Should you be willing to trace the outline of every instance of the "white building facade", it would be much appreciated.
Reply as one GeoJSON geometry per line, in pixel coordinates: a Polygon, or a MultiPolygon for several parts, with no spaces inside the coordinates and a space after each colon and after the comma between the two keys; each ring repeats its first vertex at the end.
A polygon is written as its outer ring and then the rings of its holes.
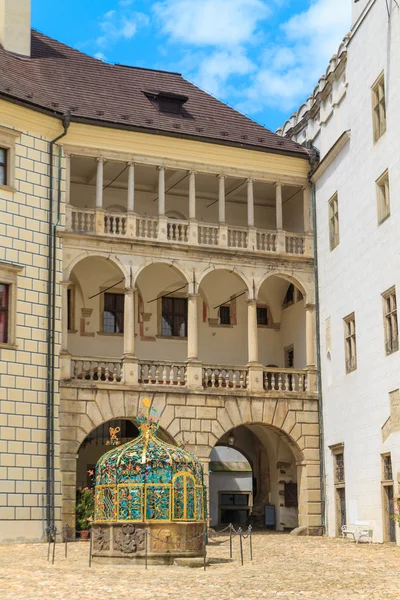
{"type": "Polygon", "coordinates": [[[342,524],[362,520],[374,521],[374,541],[400,541],[400,532],[391,516],[395,510],[399,496],[400,438],[399,354],[396,297],[400,288],[400,243],[398,234],[400,222],[400,202],[397,191],[400,180],[400,115],[398,110],[400,98],[400,9],[395,0],[364,0],[353,5],[353,26],[309,100],[278,132],[300,143],[308,141],[321,152],[321,160],[313,175],[317,234],[320,356],[322,379],[325,476],[325,525],[329,536],[339,535],[342,524]]]}

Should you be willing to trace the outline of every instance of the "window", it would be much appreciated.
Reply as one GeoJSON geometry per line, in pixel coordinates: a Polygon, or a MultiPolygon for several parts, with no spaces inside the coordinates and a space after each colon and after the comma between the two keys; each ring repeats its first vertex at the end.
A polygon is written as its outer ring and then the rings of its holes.
{"type": "Polygon", "coordinates": [[[220,517],[220,524],[227,524],[231,523],[244,525],[247,524],[251,510],[252,498],[252,494],[249,492],[236,492],[232,493],[226,492],[221,492],[220,495],[219,507],[220,517]]]}
{"type": "Polygon", "coordinates": [[[390,205],[389,182],[389,178],[388,171],[387,169],[380,178],[376,181],[377,191],[378,213],[378,222],[379,224],[385,220],[390,214],[390,205]]]}
{"type": "Polygon", "coordinates": [[[0,185],[6,185],[8,184],[7,161],[8,150],[5,148],[1,148],[0,146],[0,185]]]}
{"type": "Polygon", "coordinates": [[[345,482],[344,463],[344,456],[343,451],[339,453],[335,454],[335,483],[339,484],[340,483],[341,484],[345,482]]]}
{"type": "Polygon", "coordinates": [[[0,283],[0,344],[7,344],[9,335],[9,290],[10,286],[7,284],[0,283]]]}
{"type": "Polygon", "coordinates": [[[161,333],[162,336],[171,337],[187,337],[187,298],[178,298],[164,297],[162,300],[162,310],[161,333]]]}
{"type": "Polygon", "coordinates": [[[220,314],[220,324],[223,325],[230,325],[231,321],[230,306],[221,306],[219,310],[220,314]]]}
{"type": "Polygon", "coordinates": [[[257,325],[266,326],[268,326],[268,309],[265,307],[257,307],[257,325]]]}
{"type": "Polygon", "coordinates": [[[374,140],[376,143],[386,130],[386,117],[385,94],[385,88],[384,75],[382,74],[372,88],[373,121],[373,128],[374,140]]]}
{"type": "Polygon", "coordinates": [[[339,243],[339,229],[338,206],[338,196],[336,193],[329,201],[329,226],[330,248],[331,252],[339,243]]]}
{"type": "Polygon", "coordinates": [[[294,366],[294,349],[293,345],[284,349],[284,360],[285,368],[293,368],[294,366]]]}
{"type": "Polygon", "coordinates": [[[284,482],[284,499],[285,507],[290,508],[298,508],[298,493],[297,484],[290,482],[291,483],[284,482]]]}
{"type": "Polygon", "coordinates": [[[345,346],[346,368],[346,372],[349,373],[357,368],[356,343],[355,313],[352,314],[344,318],[345,336],[345,346]]]}
{"type": "Polygon", "coordinates": [[[393,475],[392,466],[391,455],[389,454],[385,454],[387,455],[382,455],[382,469],[383,471],[382,476],[384,481],[389,481],[393,480],[393,475]]]}
{"type": "Polygon", "coordinates": [[[108,293],[104,293],[104,307],[103,328],[103,332],[108,333],[123,333],[124,329],[124,294],[108,293]]]}
{"type": "Polygon", "coordinates": [[[398,332],[397,309],[396,293],[395,288],[392,288],[383,294],[384,312],[385,336],[385,342],[386,354],[390,354],[398,350],[398,332]]]}

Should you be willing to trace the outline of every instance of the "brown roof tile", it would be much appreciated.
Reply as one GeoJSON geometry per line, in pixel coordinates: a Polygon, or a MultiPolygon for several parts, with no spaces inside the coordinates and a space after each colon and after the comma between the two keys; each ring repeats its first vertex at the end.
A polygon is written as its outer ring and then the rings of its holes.
{"type": "Polygon", "coordinates": [[[116,127],[138,129],[148,132],[207,140],[218,143],[235,145],[258,150],[290,154],[308,158],[308,151],[302,146],[275,134],[206,93],[176,73],[108,64],[88,56],[40,33],[32,30],[32,49],[31,58],[21,58],[8,53],[0,46],[0,94],[41,109],[58,114],[71,110],[72,120],[86,120],[116,127]],[[161,113],[144,93],[150,90],[169,92],[185,96],[189,99],[184,105],[184,116],[161,113]]]}

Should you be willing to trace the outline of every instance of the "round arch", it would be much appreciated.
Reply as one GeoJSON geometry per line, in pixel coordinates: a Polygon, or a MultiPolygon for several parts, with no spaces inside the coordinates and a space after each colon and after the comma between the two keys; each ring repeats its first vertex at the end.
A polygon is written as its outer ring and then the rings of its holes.
{"type": "Polygon", "coordinates": [[[166,259],[159,260],[155,260],[150,263],[143,264],[134,274],[133,286],[134,288],[137,284],[138,279],[143,272],[147,269],[153,266],[158,266],[163,265],[169,267],[179,275],[186,281],[188,285],[191,283],[191,274],[180,266],[176,266],[175,261],[166,259]]]}
{"type": "Polygon", "coordinates": [[[207,268],[198,275],[197,283],[199,288],[206,277],[211,273],[218,271],[223,271],[231,274],[235,276],[242,281],[242,283],[246,286],[247,290],[246,290],[248,294],[251,294],[252,287],[250,282],[246,275],[240,270],[235,268],[231,269],[224,266],[214,265],[207,268]]]}
{"type": "Polygon", "coordinates": [[[286,273],[281,271],[279,272],[269,272],[264,278],[260,280],[256,286],[256,296],[257,298],[263,285],[266,281],[272,277],[277,277],[285,280],[289,283],[293,284],[300,290],[304,297],[306,303],[309,302],[313,303],[314,295],[314,291],[312,283],[306,282],[301,279],[294,277],[292,273],[286,273]]]}
{"type": "Polygon", "coordinates": [[[80,263],[87,259],[97,259],[105,261],[109,263],[113,264],[123,277],[126,282],[129,276],[125,269],[123,264],[119,261],[116,255],[108,254],[104,255],[96,252],[85,251],[72,259],[68,266],[64,270],[63,274],[64,278],[64,281],[69,281],[71,274],[76,266],[80,263]]]}

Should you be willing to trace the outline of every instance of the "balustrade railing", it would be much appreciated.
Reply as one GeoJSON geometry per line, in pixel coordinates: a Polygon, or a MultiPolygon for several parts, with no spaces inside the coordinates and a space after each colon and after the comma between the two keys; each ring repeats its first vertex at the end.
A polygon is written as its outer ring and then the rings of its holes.
{"type": "Polygon", "coordinates": [[[257,250],[269,252],[277,252],[277,245],[276,240],[277,236],[276,233],[269,232],[257,231],[256,238],[257,236],[257,250]]]}
{"type": "Polygon", "coordinates": [[[183,363],[171,363],[163,361],[139,361],[139,384],[160,385],[166,385],[185,386],[187,377],[186,365],[183,363]]]}
{"type": "Polygon", "coordinates": [[[136,219],[136,238],[157,239],[158,237],[158,218],[138,217],[136,219]]]}
{"type": "Polygon", "coordinates": [[[117,235],[124,236],[126,235],[126,215],[109,213],[106,213],[104,217],[104,233],[117,235]]]}
{"type": "Polygon", "coordinates": [[[269,368],[264,368],[264,389],[267,391],[290,392],[306,392],[308,388],[307,374],[307,370],[297,370],[289,369],[269,368]]]}
{"type": "Polygon", "coordinates": [[[122,361],[108,358],[80,358],[74,357],[71,361],[71,375],[73,380],[78,380],[92,382],[104,382],[121,383],[123,379],[122,365],[122,361]]]}
{"type": "Polygon", "coordinates": [[[205,389],[210,388],[233,388],[246,389],[248,384],[248,369],[242,366],[227,366],[217,367],[210,365],[203,365],[203,386],[205,389]]]}
{"type": "Polygon", "coordinates": [[[279,253],[302,256],[312,256],[312,246],[310,236],[282,231],[282,238],[280,238],[278,232],[256,229],[256,241],[249,240],[249,229],[245,227],[223,225],[211,224],[197,223],[197,239],[189,238],[189,223],[185,221],[168,219],[166,226],[166,239],[161,237],[158,217],[150,217],[134,216],[134,226],[128,229],[128,215],[104,212],[104,228],[101,220],[96,220],[96,209],[82,209],[69,206],[67,213],[67,230],[83,233],[102,233],[122,237],[132,235],[138,239],[168,241],[186,244],[198,244],[199,246],[220,247],[249,251],[279,253]]]}
{"type": "Polygon", "coordinates": [[[286,234],[285,243],[285,249],[288,254],[304,255],[305,251],[305,240],[303,236],[290,235],[286,234]]]}
{"type": "Polygon", "coordinates": [[[247,249],[248,245],[248,231],[246,228],[232,227],[228,227],[228,247],[234,248],[238,248],[247,249]]]}
{"type": "Polygon", "coordinates": [[[72,208],[70,212],[70,224],[71,230],[84,233],[95,233],[95,216],[93,210],[85,209],[72,208]]]}
{"type": "Polygon", "coordinates": [[[218,246],[219,244],[219,227],[214,225],[198,225],[198,241],[199,245],[218,246]]]}
{"type": "Polygon", "coordinates": [[[171,241],[180,242],[188,242],[188,229],[189,227],[187,222],[174,220],[167,223],[167,239],[171,241]]]}

